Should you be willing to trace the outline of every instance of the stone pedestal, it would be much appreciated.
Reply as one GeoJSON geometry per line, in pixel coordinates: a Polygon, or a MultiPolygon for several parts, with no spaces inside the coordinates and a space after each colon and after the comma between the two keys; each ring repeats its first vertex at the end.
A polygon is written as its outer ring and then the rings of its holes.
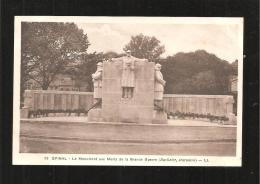
{"type": "Polygon", "coordinates": [[[102,122],[102,118],[101,109],[99,108],[95,108],[97,109],[91,109],[88,113],[88,122],[102,122]]]}
{"type": "Polygon", "coordinates": [[[101,108],[93,109],[89,111],[88,116],[88,121],[118,122],[125,123],[149,124],[156,123],[167,123],[167,115],[163,112],[158,112],[154,113],[155,70],[155,64],[146,60],[140,60],[140,59],[131,57],[134,63],[133,71],[134,77],[131,81],[135,86],[130,88],[133,92],[130,97],[126,97],[123,93],[123,86],[122,82],[124,57],[118,58],[110,62],[103,62],[102,83],[102,104],[101,108]]]}
{"type": "Polygon", "coordinates": [[[129,99],[122,98],[122,88],[121,84],[122,72],[122,68],[123,64],[122,61],[117,61],[115,62],[108,62],[104,63],[103,68],[103,74],[102,81],[103,79],[102,87],[103,85],[102,94],[102,117],[104,121],[133,123],[148,124],[152,123],[153,115],[154,103],[154,63],[145,61],[141,61],[135,62],[135,69],[134,73],[135,77],[135,85],[133,93],[133,97],[129,99]]]}
{"type": "Polygon", "coordinates": [[[167,115],[164,111],[158,110],[154,110],[153,115],[153,119],[152,123],[155,124],[167,124],[167,115]]]}

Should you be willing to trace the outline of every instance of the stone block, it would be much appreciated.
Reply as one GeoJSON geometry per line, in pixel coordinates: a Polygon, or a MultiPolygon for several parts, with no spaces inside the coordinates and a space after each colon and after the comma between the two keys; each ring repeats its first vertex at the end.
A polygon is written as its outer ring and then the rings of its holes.
{"type": "Polygon", "coordinates": [[[143,107],[139,107],[138,112],[138,123],[143,124],[151,124],[153,119],[153,111],[154,107],[152,106],[141,106],[143,107]]]}
{"type": "Polygon", "coordinates": [[[122,89],[121,88],[121,80],[119,77],[118,79],[116,78],[114,79],[103,79],[102,94],[104,93],[108,93],[106,92],[110,93],[112,92],[117,93],[121,93],[122,89]]]}
{"type": "Polygon", "coordinates": [[[102,110],[99,108],[94,108],[96,109],[91,109],[88,113],[88,122],[101,122],[103,120],[102,117],[102,110]]]}
{"type": "Polygon", "coordinates": [[[104,121],[115,122],[142,123],[152,123],[154,107],[154,64],[147,61],[141,61],[135,62],[135,84],[133,98],[129,99],[122,99],[122,86],[121,86],[123,63],[118,58],[113,61],[103,63],[102,91],[102,107],[101,114],[104,121]]]}
{"type": "MultiPolygon", "coordinates": [[[[55,103],[54,102],[55,94],[50,94],[50,109],[55,109],[55,103]]],[[[72,99],[70,99],[71,103],[71,110],[72,108],[72,99]]]]}
{"type": "Polygon", "coordinates": [[[154,74],[155,72],[154,67],[154,63],[150,62],[147,62],[147,64],[139,67],[138,68],[136,71],[136,79],[140,79],[149,80],[154,79],[154,74]]]}
{"type": "Polygon", "coordinates": [[[42,109],[48,109],[48,95],[47,94],[43,94],[43,103],[42,101],[43,105],[42,109]]]}
{"type": "Polygon", "coordinates": [[[152,123],[155,124],[167,124],[167,114],[163,111],[154,110],[153,115],[153,119],[152,123]]]}
{"type": "Polygon", "coordinates": [[[145,106],[154,106],[154,95],[153,90],[152,92],[142,93],[136,93],[135,96],[134,100],[136,104],[136,105],[145,106]]]}
{"type": "Polygon", "coordinates": [[[120,104],[119,108],[119,112],[120,122],[133,123],[137,123],[138,121],[138,111],[140,110],[139,107],[138,107],[134,105],[120,104]]]}
{"type": "Polygon", "coordinates": [[[104,121],[114,122],[118,122],[119,120],[119,104],[102,104],[102,116],[104,121]]]}
{"type": "MultiPolygon", "coordinates": [[[[79,95],[73,95],[72,98],[72,109],[78,109],[79,107],[79,95]]],[[[56,98],[56,95],[55,96],[56,98]]],[[[56,104],[56,103],[55,102],[55,104],[56,104]]],[[[55,107],[56,109],[56,106],[55,107]]]]}
{"type": "Polygon", "coordinates": [[[24,108],[20,109],[20,118],[30,118],[28,117],[29,113],[29,112],[31,108],[29,107],[22,107],[24,108]]]}
{"type": "Polygon", "coordinates": [[[137,93],[140,92],[153,92],[154,90],[154,80],[150,79],[149,80],[137,79],[136,82],[135,90],[137,93]]]}
{"type": "Polygon", "coordinates": [[[138,105],[120,104],[119,108],[119,112],[120,122],[134,123],[138,123],[143,124],[152,123],[153,113],[153,106],[142,106],[138,105]]]}
{"type": "Polygon", "coordinates": [[[151,118],[138,118],[138,119],[137,123],[140,124],[152,124],[153,123],[153,119],[151,118]]]}
{"type": "Polygon", "coordinates": [[[87,99],[86,101],[86,96],[85,95],[81,95],[80,97],[79,95],[79,107],[80,109],[84,109],[85,106],[86,108],[87,99]]]}
{"type": "Polygon", "coordinates": [[[66,107],[67,109],[71,109],[71,95],[69,94],[67,94],[66,99],[66,107]]]}
{"type": "Polygon", "coordinates": [[[105,104],[115,104],[120,102],[122,94],[120,93],[112,93],[106,92],[108,93],[103,93],[102,103],[105,104]]]}
{"type": "Polygon", "coordinates": [[[136,99],[135,101],[136,97],[136,96],[134,93],[134,97],[132,99],[122,98],[120,99],[119,104],[122,105],[128,105],[126,106],[131,105],[136,105],[136,99]]]}
{"type": "Polygon", "coordinates": [[[105,62],[103,66],[103,74],[102,78],[105,79],[111,79],[116,78],[114,79],[118,78],[120,79],[122,75],[122,62],[105,62]]]}
{"type": "Polygon", "coordinates": [[[34,103],[34,99],[36,99],[32,97],[34,97],[33,92],[34,91],[29,90],[25,90],[24,95],[24,106],[28,107],[32,107],[34,103]]]}

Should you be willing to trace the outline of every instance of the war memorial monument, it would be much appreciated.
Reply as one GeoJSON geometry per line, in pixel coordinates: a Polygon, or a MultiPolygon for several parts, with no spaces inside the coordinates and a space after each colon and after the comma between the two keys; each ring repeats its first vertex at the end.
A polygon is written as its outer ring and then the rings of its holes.
{"type": "Polygon", "coordinates": [[[147,124],[156,123],[167,123],[167,115],[163,110],[159,108],[163,99],[163,94],[165,82],[160,71],[160,64],[156,64],[145,59],[136,58],[130,55],[129,50],[127,55],[119,58],[114,58],[109,61],[101,62],[97,64],[97,69],[96,73],[92,75],[94,86],[94,96],[95,102],[99,102],[103,105],[99,105],[97,108],[91,109],[88,113],[88,121],[91,122],[95,121],[131,123],[147,124]]]}
{"type": "Polygon", "coordinates": [[[94,92],[26,90],[25,95],[25,105],[21,110],[20,152],[31,153],[62,153],[87,154],[155,154],[208,155],[235,155],[236,121],[233,113],[233,97],[226,95],[182,95],[164,94],[165,81],[161,72],[161,64],[147,61],[147,59],[134,58],[128,50],[124,56],[98,62],[96,72],[92,74],[94,92]],[[199,115],[230,118],[224,123],[229,125],[213,123],[199,115]],[[172,119],[174,113],[179,113],[194,116],[188,119],[179,117],[172,119]],[[29,112],[49,112],[49,114],[35,115],[29,112]],[[219,116],[207,115],[211,113],[219,116]]]}
{"type": "Polygon", "coordinates": [[[223,45],[229,43],[229,32],[225,34],[227,26],[234,31],[235,40],[240,40],[241,27],[241,20],[234,23],[217,22],[213,24],[211,19],[202,24],[192,19],[183,24],[176,19],[163,18],[157,19],[140,17],[126,18],[84,17],[80,20],[72,19],[53,22],[53,18],[42,22],[35,21],[24,17],[17,17],[16,24],[14,66],[13,143],[13,164],[54,165],[164,165],[172,166],[176,165],[196,165],[219,166],[228,165],[233,166],[241,163],[242,101],[241,82],[241,67],[243,56],[240,41],[232,42],[232,47],[238,50],[227,55],[233,58],[227,59],[217,52],[222,46],[212,49],[216,43],[214,39],[203,48],[204,40],[197,39],[195,45],[193,39],[196,33],[199,39],[202,32],[207,31],[209,35],[216,34],[213,30],[218,29],[222,30],[219,34],[223,39],[223,45]],[[186,157],[194,161],[186,162],[186,157]],[[154,161],[146,162],[147,157],[154,161]],[[178,156],[181,160],[175,163],[178,156]],[[196,27],[197,33],[192,32],[196,27]],[[131,161],[130,158],[138,160],[131,161]]]}

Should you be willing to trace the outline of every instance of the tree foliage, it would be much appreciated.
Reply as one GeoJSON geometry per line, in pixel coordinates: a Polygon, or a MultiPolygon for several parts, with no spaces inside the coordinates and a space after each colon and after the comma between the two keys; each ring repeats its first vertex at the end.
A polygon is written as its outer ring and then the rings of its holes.
{"type": "Polygon", "coordinates": [[[145,58],[149,60],[150,61],[154,61],[159,58],[160,55],[165,52],[165,49],[163,45],[160,45],[160,42],[156,37],[152,36],[153,37],[142,35],[144,34],[139,34],[135,36],[132,36],[130,42],[122,49],[125,51],[130,50],[132,55],[138,58],[145,58]]]}
{"type": "Polygon", "coordinates": [[[108,51],[110,52],[107,52],[103,54],[104,58],[105,59],[109,60],[110,59],[124,56],[126,54],[122,53],[119,53],[121,54],[112,51],[108,51]]]}
{"type": "MultiPolygon", "coordinates": [[[[87,35],[73,23],[54,23],[22,22],[21,49],[21,93],[25,89],[24,84],[29,80],[33,80],[37,82],[42,89],[46,90],[51,83],[55,78],[57,74],[67,74],[76,81],[76,85],[88,84],[90,92],[93,90],[91,74],[96,71],[96,64],[104,59],[109,59],[123,55],[115,52],[99,53],[87,53],[87,49],[90,44],[87,35]]],[[[161,59],[160,56],[165,51],[164,47],[159,40],[155,37],[146,36],[142,34],[135,35],[137,36],[132,36],[130,42],[122,50],[131,50],[133,56],[140,58],[145,58],[153,62],[160,62],[162,65],[162,72],[166,82],[165,93],[194,94],[228,94],[228,77],[232,74],[236,74],[237,61],[232,64],[215,56],[214,54],[210,54],[203,50],[187,53],[180,52],[173,56],[169,56],[165,59],[161,59]]]]}
{"type": "Polygon", "coordinates": [[[210,71],[199,72],[201,73],[196,74],[190,78],[186,79],[182,82],[177,83],[175,87],[175,93],[178,93],[193,94],[194,92],[198,94],[214,94],[217,87],[216,77],[213,72],[209,70],[210,71]]]}
{"type": "Polygon", "coordinates": [[[177,53],[176,55],[168,57],[165,61],[161,61],[162,67],[162,72],[166,81],[165,93],[191,94],[228,94],[228,78],[232,70],[232,66],[226,61],[220,59],[214,55],[210,54],[203,50],[199,50],[195,52],[185,53],[177,53]]]}
{"type": "Polygon", "coordinates": [[[83,55],[82,55],[81,59],[78,64],[65,70],[63,73],[71,77],[76,83],[76,87],[80,88],[82,86],[86,86],[88,87],[87,91],[93,91],[93,89],[92,74],[96,71],[97,67],[97,63],[102,61],[104,58],[104,54],[102,53],[98,53],[95,52],[91,53],[87,53],[83,55]]]}
{"type": "Polygon", "coordinates": [[[86,51],[89,45],[88,39],[86,34],[73,23],[69,23],[45,22],[47,23],[39,22],[22,22],[22,43],[21,47],[22,51],[21,68],[21,74],[22,86],[27,80],[31,79],[37,82],[42,89],[46,90],[50,84],[55,78],[55,76],[63,71],[69,63],[73,62],[79,59],[86,51]]]}

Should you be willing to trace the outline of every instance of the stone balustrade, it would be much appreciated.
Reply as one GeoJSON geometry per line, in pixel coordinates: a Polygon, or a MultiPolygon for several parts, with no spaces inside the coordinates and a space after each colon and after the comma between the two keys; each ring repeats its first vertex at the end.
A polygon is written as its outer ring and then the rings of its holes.
{"type": "MultiPolygon", "coordinates": [[[[177,112],[203,114],[209,114],[219,116],[227,116],[233,112],[233,102],[234,104],[233,96],[225,95],[198,95],[168,94],[164,94],[163,104],[165,111],[170,112],[177,112]]],[[[26,90],[25,93],[24,104],[24,108],[31,110],[47,109],[54,110],[68,110],[81,109],[88,110],[93,104],[93,93],[91,92],[62,91],[39,90],[26,90]]]]}

